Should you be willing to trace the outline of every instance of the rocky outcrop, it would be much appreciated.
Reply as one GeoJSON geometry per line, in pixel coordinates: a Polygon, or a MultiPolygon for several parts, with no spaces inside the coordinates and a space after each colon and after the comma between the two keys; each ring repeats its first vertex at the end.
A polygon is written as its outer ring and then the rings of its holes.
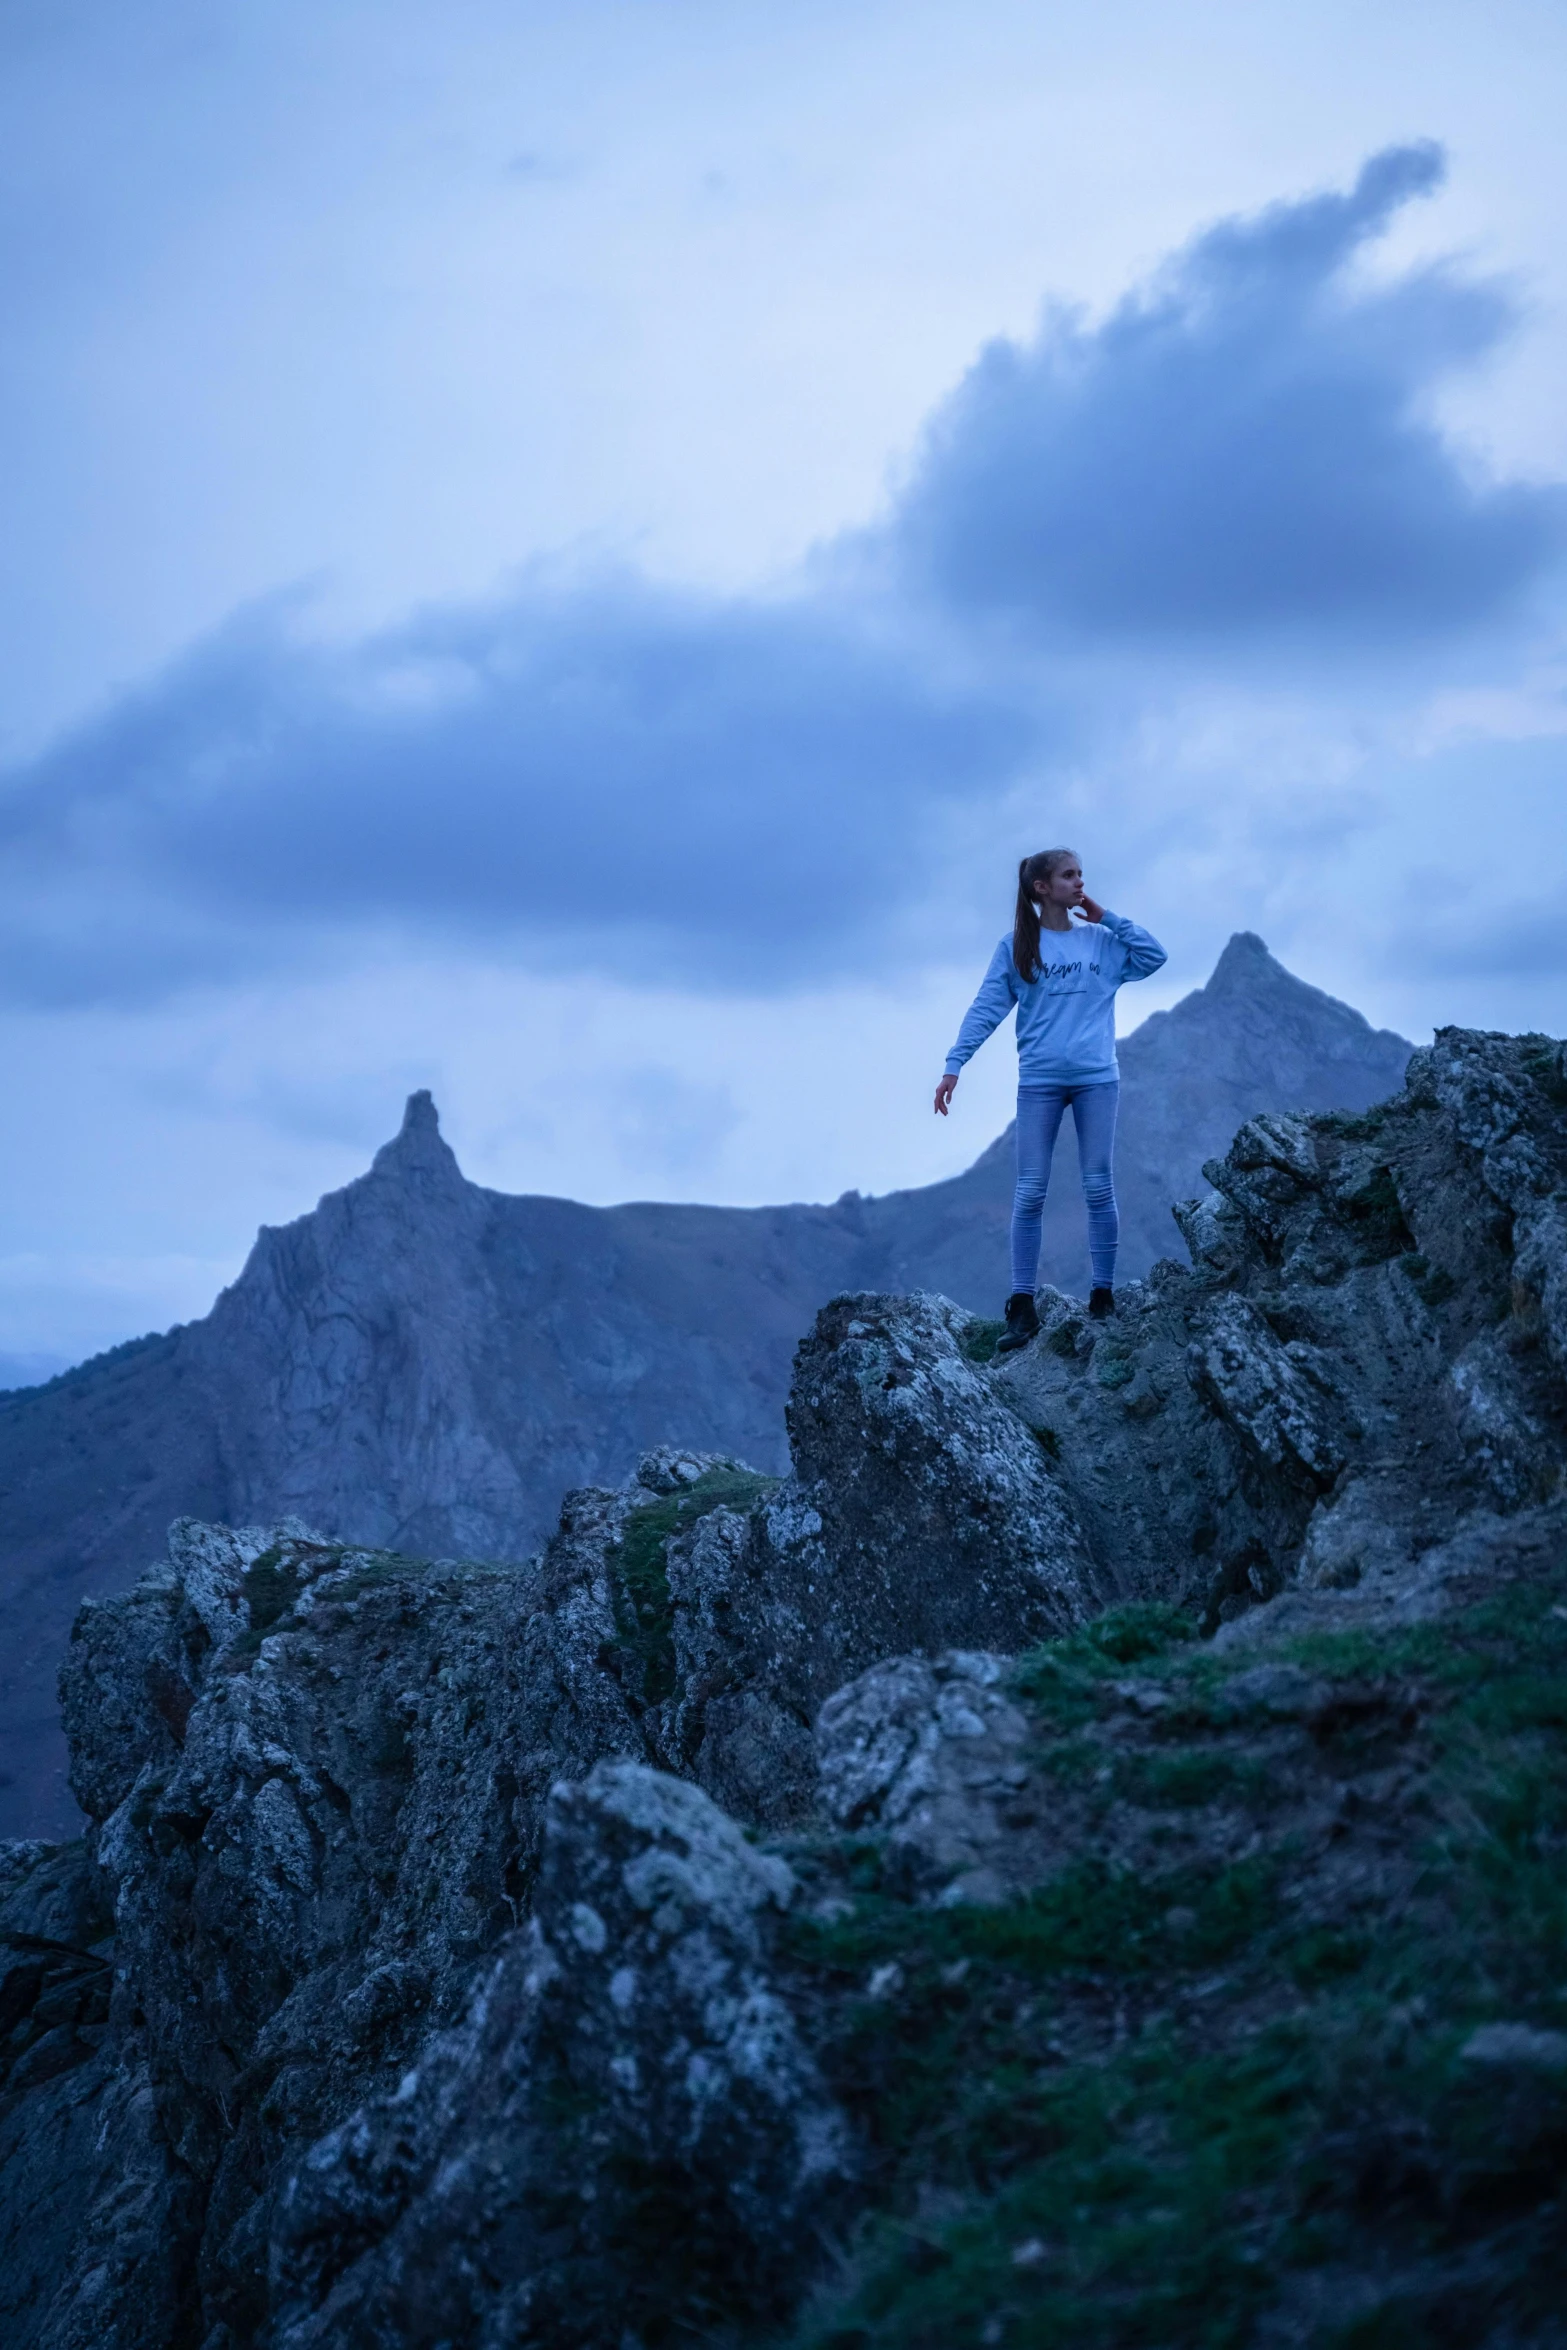
{"type": "Polygon", "coordinates": [[[1556,1929],[1567,1817],[1567,1399],[1556,1243],[1567,1208],[1567,1070],[1551,1042],[1443,1033],[1394,1101],[1365,1116],[1250,1120],[1184,1217],[1193,1265],[1162,1264],[1105,1325],[1047,1295],[1039,1341],[997,1363],[993,1326],[934,1296],[835,1298],[798,1353],[786,1479],[712,1453],[654,1450],[629,1485],[574,1492],[538,1561],[420,1561],[329,1540],[297,1519],[256,1531],[177,1523],[160,1569],[79,1617],[62,1686],[86,1846],[9,1848],[2,2149],[19,2191],[0,2286],[16,2341],[146,2350],[557,2344],[620,2350],[688,2336],[905,2345],[1039,2338],[1323,2343],[1387,2309],[1412,2340],[1439,2306],[1450,2342],[1547,2344],[1560,2243],[1550,2183],[1566,2140],[1556,1929]]]}
{"type": "Polygon", "coordinates": [[[190,2258],[199,2225],[199,2200],[173,2160],[144,2056],[113,2027],[115,1921],[107,1882],[80,1843],[60,1849],[41,1844],[0,1847],[0,2295],[0,2328],[13,2350],[47,2341],[63,2350],[128,2350],[176,2339],[191,2292],[190,2258]]]}
{"type": "MultiPolygon", "coordinates": [[[[541,1559],[521,1566],[415,1560],[329,1541],[297,1520],[240,1531],[177,1521],[163,1563],[124,1597],[81,1610],[61,1684],[76,1795],[92,1820],[90,1875],[114,1913],[118,2065],[150,2094],[166,2176],[138,2155],[144,2195],[186,2193],[200,2209],[177,2269],[211,2325],[246,2343],[279,2316],[267,2263],[282,2260],[305,2341],[309,2293],[337,2294],[343,2251],[307,2252],[327,2229],[325,2155],[308,2206],[286,2183],[302,2154],[372,2093],[389,2099],[385,2161],[414,2202],[365,2186],[360,2154],[333,2156],[331,2196],[368,2195],[390,2238],[353,2291],[396,2298],[431,2266],[409,2129],[445,2180],[455,2115],[472,2117],[478,2080],[506,2082],[493,2126],[541,2150],[491,2217],[544,2339],[565,2340],[567,2302],[593,2309],[582,2265],[623,2298],[605,2247],[574,2253],[547,2288],[515,2214],[542,2192],[556,2106],[599,2091],[529,2052],[586,2034],[626,2110],[593,2160],[623,2166],[647,2115],[665,2115],[643,2168],[682,2163],[717,2196],[709,2223],[770,2308],[850,2151],[828,2099],[808,2126],[797,2111],[811,2062],[768,1984],[756,1902],[786,1903],[788,1870],[751,1854],[710,1793],[755,1827],[798,1824],[815,1805],[814,1717],[823,1697],[911,1638],[942,1646],[971,1626],[1014,1648],[1079,1621],[1093,1606],[1091,1565],[1043,1453],[962,1347],[971,1319],[941,1300],[866,1300],[829,1309],[800,1357],[796,1478],[780,1482],[715,1454],[655,1449],[629,1487],[574,1492],[541,1559]],[[649,1853],[674,1852],[712,1914],[675,1935],[667,1894],[633,1930],[636,1899],[609,1860],[639,1835],[649,1853]],[[428,2115],[400,2092],[432,2034],[443,2035],[428,2115]],[[607,1950],[602,1980],[588,2021],[584,1970],[607,1950]],[[676,2075],[694,2102],[682,2121],[669,2104],[676,2075]],[[286,2189],[290,2251],[276,2251],[286,2189]],[[645,1983],[631,2015],[627,1968],[645,1983]]],[[[151,2305],[151,2275],[120,2278],[128,2307],[151,2305]]]]}
{"type": "Polygon", "coordinates": [[[461,2026],[439,2040],[396,2090],[318,2143],[285,2188],[273,2230],[273,2340],[284,2350],[351,2341],[394,2349],[412,2340],[581,2345],[635,2339],[718,2306],[761,2322],[786,2313],[830,2211],[855,2169],[854,2139],[769,1968],[767,1920],[790,1906],[795,1880],[781,1860],[758,1853],[700,1791],[634,1762],[615,1761],[552,1793],[532,1917],[486,1975],[461,2026]]]}
{"type": "Polygon", "coordinates": [[[1473,1509],[1511,1510],[1554,1493],[1563,1458],[1561,1370],[1550,1339],[1558,1200],[1567,1169],[1555,1045],[1448,1030],[1412,1061],[1403,1095],[1363,1116],[1250,1120],[1207,1173],[1212,1193],[1178,1209],[1195,1270],[1164,1264],[1124,1295],[1116,1323],[1097,1336],[1070,1299],[1047,1299],[1044,1337],[998,1375],[1002,1386],[1051,1451],[1099,1565],[1129,1588],[1201,1595],[1213,1623],[1294,1581],[1378,1593],[1430,1581],[1416,1566],[1473,1509]]]}
{"type": "Polygon", "coordinates": [[[674,1689],[651,1726],[656,1759],[693,1777],[747,1819],[780,1826],[813,1801],[817,1767],[810,1728],[824,1699],[867,1664],[911,1644],[934,1650],[975,1638],[1013,1649],[1079,1622],[1097,1602],[1097,1573],[1059,1479],[1021,1421],[996,1399],[988,1375],[963,1352],[974,1320],[942,1299],[849,1296],[826,1307],[799,1353],[788,1419],[796,1476],[774,1487],[748,1515],[717,1508],[666,1550],[674,1689]]]}
{"type": "MultiPolygon", "coordinates": [[[[490,1192],[465,1180],[424,1093],[367,1174],[289,1226],[263,1231],[242,1274],[203,1321],[119,1349],[35,1391],[0,1397],[0,1739],[0,1835],[75,1833],[54,1709],[54,1675],[80,1598],[123,1590],[177,1516],[270,1525],[291,1512],[350,1541],[420,1554],[526,1558],[545,1541],[568,1486],[621,1483],[652,1446],[689,1443],[782,1471],[791,1354],[821,1304],[836,1292],[936,1290],[989,1313],[1005,1289],[1012,1150],[1004,1136],[962,1178],[880,1198],[748,1210],[640,1203],[605,1209],[490,1192]]],[[[1233,939],[1208,985],[1125,1040],[1120,1156],[1124,1270],[1137,1273],[1167,1245],[1169,1207],[1244,1117],[1269,1108],[1360,1108],[1396,1084],[1408,1047],[1282,970],[1254,937],[1233,939]]],[[[1069,1180],[1058,1185],[1047,1215],[1047,1264],[1068,1284],[1083,1247],[1080,1205],[1069,1180]]]]}

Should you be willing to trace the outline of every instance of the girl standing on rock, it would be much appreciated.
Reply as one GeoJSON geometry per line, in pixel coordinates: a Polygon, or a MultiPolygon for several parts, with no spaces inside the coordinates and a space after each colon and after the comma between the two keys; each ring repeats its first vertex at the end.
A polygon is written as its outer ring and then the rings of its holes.
{"type": "Polygon", "coordinates": [[[1147,978],[1167,961],[1165,951],[1149,932],[1088,898],[1076,852],[1059,847],[1021,860],[1013,936],[1000,942],[949,1056],[935,1094],[935,1111],[946,1116],[962,1067],[1016,1005],[1020,1081],[1016,1117],[1017,1176],[1011,1227],[1012,1283],[998,1353],[1025,1346],[1040,1328],[1035,1301],[1044,1208],[1055,1142],[1066,1106],[1072,1105],[1087,1214],[1092,1280],[1089,1312],[1097,1319],[1111,1314],[1119,1224],[1112,1169],[1120,1077],[1114,1039],[1114,998],[1123,980],[1147,978]]]}

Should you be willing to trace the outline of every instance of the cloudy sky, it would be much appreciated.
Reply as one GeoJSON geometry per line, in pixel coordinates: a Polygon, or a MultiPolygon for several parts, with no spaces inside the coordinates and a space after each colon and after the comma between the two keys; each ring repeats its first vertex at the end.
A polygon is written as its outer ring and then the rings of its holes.
{"type": "Polygon", "coordinates": [[[0,1375],[24,1376],[206,1308],[254,1236],[360,1170],[415,1084],[431,1084],[467,1172],[506,1189],[752,1201],[924,1181],[968,1162],[1008,1116],[1010,1046],[975,1063],[946,1127],[928,1109],[939,1060],[1008,911],[1016,856],[1062,838],[1082,849],[1094,891],[1165,938],[1169,968],[1125,1001],[1128,1022],[1200,983],[1230,931],[1255,928],[1293,968],[1414,1037],[1447,1020],[1567,1029],[1567,141],[1567,20],[1556,0],[1041,4],[1001,0],[146,0],[10,0],[0,15],[0,544],[0,1007],[10,1127],[0,1190],[0,1375]]]}

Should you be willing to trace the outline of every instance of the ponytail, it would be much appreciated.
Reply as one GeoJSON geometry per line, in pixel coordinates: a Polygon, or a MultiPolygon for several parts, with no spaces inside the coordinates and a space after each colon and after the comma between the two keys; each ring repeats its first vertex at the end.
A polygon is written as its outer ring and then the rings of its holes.
{"type": "Polygon", "coordinates": [[[1050,879],[1061,864],[1074,856],[1075,852],[1066,848],[1057,848],[1022,858],[1018,871],[1018,888],[1013,937],[1013,960],[1018,975],[1026,983],[1032,983],[1040,977],[1040,915],[1033,891],[1036,884],[1050,879]]]}
{"type": "Polygon", "coordinates": [[[1027,984],[1038,979],[1040,971],[1040,920],[1038,908],[1030,889],[1031,869],[1040,861],[1035,857],[1025,857],[1020,863],[1013,940],[1013,960],[1018,976],[1027,984]]]}

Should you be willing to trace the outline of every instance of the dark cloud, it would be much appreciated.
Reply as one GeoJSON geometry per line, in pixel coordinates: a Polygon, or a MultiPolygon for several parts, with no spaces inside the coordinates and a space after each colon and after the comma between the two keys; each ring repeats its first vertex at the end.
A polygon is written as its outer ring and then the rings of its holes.
{"type": "Polygon", "coordinates": [[[1441,183],[1441,151],[1428,144],[1391,149],[1369,160],[1349,194],[1327,194],[1214,227],[1098,327],[1052,315],[1033,344],[993,343],[936,419],[894,529],[897,552],[912,573],[962,610],[1004,610],[1093,638],[1246,636],[1267,630],[1387,640],[1472,624],[1508,609],[1567,545],[1567,501],[1560,490],[1477,482],[1428,418],[1427,397],[1449,369],[1485,355],[1514,322],[1504,291],[1432,267],[1381,285],[1356,280],[1350,265],[1401,206],[1441,183]]]}
{"type": "Polygon", "coordinates": [[[1400,205],[1438,181],[1437,152],[1413,147],[1374,158],[1349,194],[1318,197],[1214,228],[1097,329],[1055,318],[1032,346],[993,345],[935,421],[919,469],[882,530],[829,550],[788,598],[702,599],[629,578],[535,577],[503,600],[433,611],[348,648],[314,643],[286,601],[243,616],[0,788],[1,986],[37,1001],[148,994],[389,930],[585,961],[728,988],[779,986],[883,957],[929,880],[950,817],[1035,781],[1087,764],[1151,689],[1138,664],[1149,637],[1186,641],[1190,679],[1210,679],[1265,626],[1324,642],[1424,639],[1495,618],[1520,596],[1562,544],[1562,493],[1473,480],[1421,411],[1443,371],[1492,347],[1510,317],[1499,292],[1435,269],[1372,285],[1349,266],[1400,205]],[[1061,650],[1074,636],[1113,648],[1093,680],[1061,650]],[[997,636],[996,611],[1026,624],[997,636]]]}
{"type": "Polygon", "coordinates": [[[778,984],[824,966],[904,903],[919,825],[945,806],[1006,783],[1041,730],[1007,695],[942,675],[956,665],[819,598],[788,602],[702,601],[626,580],[527,590],[488,607],[437,612],[344,652],[303,640],[286,605],[247,617],[16,777],[0,806],[0,851],[30,904],[6,951],[12,987],[47,996],[118,987],[145,967],[162,983],[182,960],[201,971],[266,954],[266,938],[313,925],[403,925],[547,945],[597,932],[666,974],[728,986],[778,984]],[[142,945],[115,922],[55,923],[49,910],[97,877],[134,916],[142,945]]]}

